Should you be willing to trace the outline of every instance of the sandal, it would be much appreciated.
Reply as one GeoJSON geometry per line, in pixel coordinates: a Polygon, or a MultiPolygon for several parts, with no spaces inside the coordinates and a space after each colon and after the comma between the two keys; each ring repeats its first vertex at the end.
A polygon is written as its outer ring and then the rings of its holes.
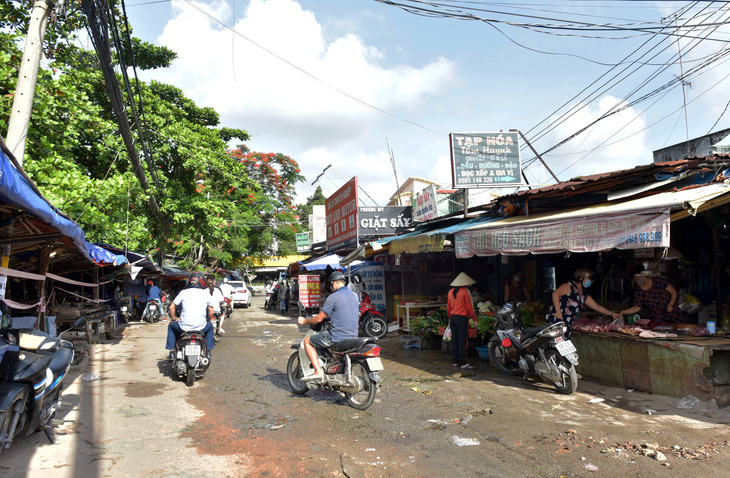
{"type": "Polygon", "coordinates": [[[459,365],[460,364],[456,363],[451,364],[454,366],[452,367],[459,367],[459,365]]]}
{"type": "Polygon", "coordinates": [[[475,369],[477,368],[473,365],[469,364],[466,364],[461,366],[462,369],[466,369],[470,370],[475,369]]]}

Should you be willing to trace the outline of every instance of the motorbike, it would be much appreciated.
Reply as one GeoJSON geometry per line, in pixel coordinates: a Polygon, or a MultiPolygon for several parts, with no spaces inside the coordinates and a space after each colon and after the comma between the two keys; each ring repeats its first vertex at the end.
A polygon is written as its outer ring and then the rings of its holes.
{"type": "Polygon", "coordinates": [[[132,298],[129,296],[122,296],[120,299],[119,315],[122,322],[128,322],[132,316],[132,298]]]}
{"type": "Polygon", "coordinates": [[[149,301],[143,316],[142,319],[150,323],[158,322],[162,318],[160,307],[158,302],[154,300],[149,301]]]}
{"type": "Polygon", "coordinates": [[[272,292],[267,292],[265,301],[264,306],[265,309],[271,309],[276,308],[279,302],[278,297],[279,290],[278,288],[271,291],[272,292]]]}
{"type": "MultiPolygon", "coordinates": [[[[289,358],[287,364],[287,380],[293,392],[299,395],[303,395],[309,390],[321,389],[337,391],[344,394],[349,405],[358,410],[364,410],[371,406],[376,396],[378,386],[382,381],[380,374],[383,367],[380,357],[381,348],[378,344],[378,339],[369,337],[342,340],[326,349],[318,350],[320,366],[325,375],[322,383],[303,382],[302,379],[313,374],[314,370],[305,350],[304,341],[291,347],[295,350],[289,358]]],[[[311,326],[306,336],[313,335],[318,326],[311,326]]],[[[330,326],[327,321],[324,326],[330,326]]]]}
{"type": "Polygon", "coordinates": [[[174,369],[180,379],[184,379],[187,386],[193,386],[195,381],[197,372],[203,373],[207,369],[210,363],[205,340],[205,335],[200,331],[184,332],[176,342],[174,350],[174,369]]]}
{"type": "Polygon", "coordinates": [[[553,385],[559,393],[570,394],[576,390],[578,380],[575,368],[578,364],[578,354],[574,345],[563,337],[567,327],[562,323],[550,324],[536,327],[524,328],[513,304],[509,303],[496,312],[495,335],[489,342],[490,359],[503,374],[515,376],[522,374],[525,381],[530,375],[537,375],[543,380],[553,385]]]}
{"type": "Polygon", "coordinates": [[[51,443],[55,443],[52,433],[52,420],[61,402],[61,394],[63,383],[74,359],[75,345],[63,338],[70,332],[86,325],[86,318],[78,318],[70,329],[61,333],[57,338],[35,329],[2,329],[0,369],[0,452],[7,450],[10,446],[14,437],[25,429],[28,436],[38,430],[43,430],[51,443]]]}
{"type": "Polygon", "coordinates": [[[385,337],[387,333],[387,321],[381,312],[379,312],[372,303],[368,294],[363,291],[359,309],[359,324],[360,330],[370,337],[381,339],[385,337]]]}

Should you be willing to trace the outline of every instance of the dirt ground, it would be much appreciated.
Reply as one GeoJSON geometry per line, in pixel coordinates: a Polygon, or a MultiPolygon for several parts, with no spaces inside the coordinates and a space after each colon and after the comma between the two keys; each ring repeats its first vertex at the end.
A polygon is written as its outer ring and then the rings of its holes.
{"type": "Polygon", "coordinates": [[[163,349],[167,323],[129,325],[116,340],[95,346],[93,356],[74,368],[65,392],[56,444],[50,444],[43,433],[18,437],[8,452],[0,456],[0,475],[15,477],[142,477],[343,476],[355,477],[482,476],[578,477],[583,476],[716,476],[729,466],[730,409],[717,409],[707,402],[692,410],[677,409],[678,399],[629,391],[588,380],[581,381],[575,394],[564,396],[545,384],[502,375],[486,362],[471,358],[478,370],[461,373],[452,368],[450,356],[439,350],[403,350],[395,332],[383,340],[384,381],[375,403],[366,411],[353,410],[338,393],[311,391],[302,397],[291,393],[284,374],[291,347],[305,332],[295,324],[295,315],[263,310],[263,297],[257,296],[251,309],[237,309],[214,353],[211,368],[191,389],[173,376],[163,349]]]}

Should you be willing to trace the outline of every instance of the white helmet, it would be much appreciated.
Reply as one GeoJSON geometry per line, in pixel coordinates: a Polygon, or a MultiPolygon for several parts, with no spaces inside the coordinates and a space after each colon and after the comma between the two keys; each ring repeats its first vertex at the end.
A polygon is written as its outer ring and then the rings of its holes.
{"type": "Polygon", "coordinates": [[[226,277],[223,278],[223,283],[228,283],[229,279],[226,277]]]}

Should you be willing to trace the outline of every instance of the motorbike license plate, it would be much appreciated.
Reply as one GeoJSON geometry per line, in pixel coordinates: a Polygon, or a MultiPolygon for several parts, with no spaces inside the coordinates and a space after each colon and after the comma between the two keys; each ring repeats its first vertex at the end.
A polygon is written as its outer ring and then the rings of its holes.
{"type": "Polygon", "coordinates": [[[570,354],[575,353],[577,350],[570,340],[564,340],[556,343],[556,347],[558,351],[562,356],[566,356],[570,354]]]}
{"type": "Polygon", "coordinates": [[[381,359],[378,357],[374,358],[367,358],[366,361],[371,372],[372,371],[376,371],[383,370],[384,368],[381,359]]]}
{"type": "Polygon", "coordinates": [[[185,348],[185,355],[200,355],[201,353],[201,347],[198,345],[186,345],[185,348]]]}
{"type": "Polygon", "coordinates": [[[126,312],[128,310],[126,306],[124,306],[120,308],[121,313],[122,312],[126,312]]]}
{"type": "Polygon", "coordinates": [[[157,307],[156,305],[150,305],[149,310],[154,311],[156,311],[157,307]]]}

